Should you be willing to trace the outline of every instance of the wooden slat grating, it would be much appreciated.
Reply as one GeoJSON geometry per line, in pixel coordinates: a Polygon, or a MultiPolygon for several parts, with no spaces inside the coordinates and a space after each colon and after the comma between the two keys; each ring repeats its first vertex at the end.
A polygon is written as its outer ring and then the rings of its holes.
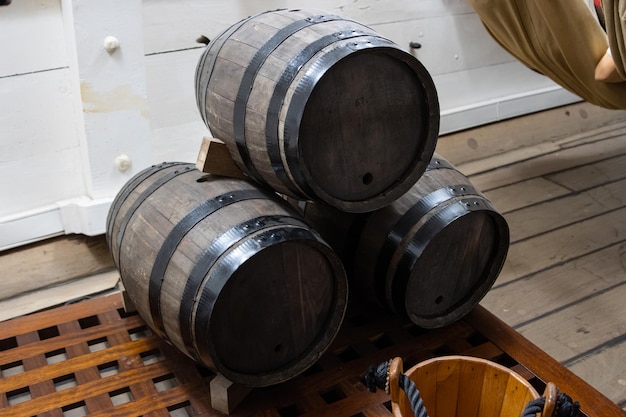
{"type": "MultiPolygon", "coordinates": [[[[117,293],[19,318],[0,324],[0,373],[0,415],[21,416],[217,416],[222,415],[210,407],[209,383],[216,374],[199,366],[150,332],[139,316],[126,314],[122,307],[121,295],[117,293]]],[[[315,365],[301,375],[283,384],[253,390],[232,415],[237,416],[390,416],[389,396],[383,392],[370,393],[361,380],[367,367],[401,355],[407,368],[421,361],[438,355],[463,354],[490,359],[513,369],[529,380],[541,393],[546,381],[557,375],[566,379],[572,397],[581,392],[583,409],[601,406],[608,416],[620,416],[622,412],[604,397],[558,364],[555,369],[544,368],[544,354],[481,307],[465,319],[445,328],[426,331],[397,318],[351,306],[340,333],[331,347],[315,365]],[[518,345],[509,346],[511,337],[519,337],[518,345]],[[507,349],[503,349],[499,338],[504,338],[507,349]],[[526,362],[515,359],[516,355],[524,357],[526,362]]]]}

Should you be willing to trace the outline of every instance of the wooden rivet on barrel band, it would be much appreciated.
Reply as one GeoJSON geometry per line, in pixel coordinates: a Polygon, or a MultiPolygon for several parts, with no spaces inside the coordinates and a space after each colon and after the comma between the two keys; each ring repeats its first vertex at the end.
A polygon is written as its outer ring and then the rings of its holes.
{"type": "Polygon", "coordinates": [[[386,277],[391,260],[398,247],[401,242],[407,235],[416,222],[437,206],[455,197],[476,194],[477,192],[474,187],[468,184],[460,184],[436,190],[423,197],[414,205],[392,226],[387,235],[379,253],[377,259],[374,272],[376,293],[384,305],[385,303],[385,287],[386,277]]]}
{"type": "MultiPolygon", "coordinates": [[[[121,188],[114,200],[109,211],[106,224],[107,224],[107,239],[112,239],[112,236],[115,220],[121,207],[128,197],[137,187],[140,184],[148,178],[161,170],[174,165],[184,165],[184,163],[171,163],[163,162],[163,163],[146,168],[138,173],[121,188]]],[[[113,249],[110,245],[109,241],[109,248],[113,249]]]]}
{"type": "Polygon", "coordinates": [[[477,210],[496,211],[487,200],[476,197],[471,198],[464,198],[439,210],[430,218],[426,221],[420,229],[420,232],[415,234],[405,248],[405,250],[396,268],[389,295],[396,311],[401,312],[405,312],[404,302],[406,286],[412,270],[418,260],[425,249],[436,236],[447,226],[457,219],[470,213],[477,210]]]}
{"type": "MultiPolygon", "coordinates": [[[[265,248],[288,241],[299,240],[317,240],[315,235],[303,227],[281,227],[265,231],[251,239],[247,239],[227,254],[218,264],[203,288],[197,303],[196,314],[194,322],[194,329],[197,352],[202,362],[212,364],[213,360],[210,355],[211,342],[209,332],[209,325],[216,301],[228,280],[242,264],[265,248]]],[[[182,305],[188,302],[183,300],[182,305]]]]}
{"type": "MultiPolygon", "coordinates": [[[[220,256],[227,252],[229,248],[238,243],[244,238],[265,228],[288,224],[302,228],[306,226],[300,219],[281,215],[272,215],[254,218],[233,227],[214,240],[211,244],[201,255],[191,272],[186,282],[181,301],[179,312],[179,325],[182,339],[188,352],[195,357],[195,351],[192,332],[192,320],[194,305],[203,282],[208,272],[220,256]]],[[[197,311],[206,307],[198,305],[197,311]]],[[[209,323],[205,322],[204,327],[209,323]]],[[[196,315],[196,323],[198,319],[196,315]]]]}
{"type": "MultiPolygon", "coordinates": [[[[121,222],[117,236],[116,242],[119,262],[118,267],[121,271],[121,250],[122,252],[121,244],[128,224],[136,211],[143,202],[152,194],[162,186],[171,180],[190,171],[195,166],[191,164],[181,164],[181,168],[170,172],[152,183],[134,200],[132,205],[125,214],[121,222]]],[[[176,165],[172,165],[174,168],[176,165]]]]}
{"type": "Polygon", "coordinates": [[[399,49],[394,43],[384,38],[376,38],[368,37],[368,41],[351,41],[333,50],[321,57],[311,64],[310,68],[304,76],[300,80],[293,94],[287,113],[285,120],[284,135],[284,142],[285,158],[295,181],[301,189],[307,188],[307,181],[303,171],[300,166],[298,136],[305,106],[310,96],[321,77],[334,65],[339,61],[354,52],[354,44],[360,45],[360,48],[380,47],[382,46],[394,49],[399,49]]]}
{"type": "Polygon", "coordinates": [[[149,281],[149,303],[151,315],[155,329],[163,337],[165,333],[162,318],[160,302],[161,289],[167,267],[178,246],[187,233],[208,216],[220,209],[234,203],[246,200],[255,199],[265,199],[269,198],[269,192],[253,189],[246,190],[238,190],[203,201],[200,205],[191,211],[173,227],[163,242],[156,257],[151,273],[149,281]]]}
{"type": "Polygon", "coordinates": [[[266,146],[269,158],[272,165],[273,171],[284,186],[297,196],[304,198],[310,197],[314,195],[306,183],[301,185],[305,194],[303,196],[292,183],[287,176],[281,156],[278,137],[279,123],[279,114],[289,87],[298,74],[302,67],[316,55],[320,51],[338,41],[363,36],[375,36],[374,32],[369,33],[364,31],[356,30],[348,30],[327,35],[309,44],[294,57],[287,65],[276,84],[268,106],[266,121],[266,146]]]}
{"type": "Polygon", "coordinates": [[[292,35],[306,27],[320,23],[335,20],[341,20],[341,17],[333,15],[325,16],[314,16],[301,20],[296,21],[284,27],[274,34],[255,54],[248,65],[241,81],[234,105],[233,115],[234,137],[242,161],[252,177],[262,184],[267,184],[258,172],[252,162],[246,145],[245,128],[247,103],[251,92],[254,80],[261,67],[273,51],[292,35]]]}

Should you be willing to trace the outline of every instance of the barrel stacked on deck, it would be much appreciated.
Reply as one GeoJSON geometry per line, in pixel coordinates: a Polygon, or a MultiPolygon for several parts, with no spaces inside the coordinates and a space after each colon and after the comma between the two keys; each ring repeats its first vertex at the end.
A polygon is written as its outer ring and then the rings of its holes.
{"type": "Polygon", "coordinates": [[[348,280],[355,299],[391,310],[423,327],[441,327],[462,317],[485,295],[497,277],[508,248],[508,224],[467,178],[441,157],[434,155],[439,126],[439,110],[436,91],[430,75],[417,59],[367,27],[346,18],[316,10],[278,10],[243,19],[213,39],[199,61],[196,74],[196,93],[199,112],[214,136],[225,142],[235,163],[247,175],[248,181],[201,173],[190,164],[166,163],[148,168],[129,181],[115,199],[108,218],[107,237],[127,292],[150,327],[191,357],[234,381],[254,387],[286,381],[312,365],[330,345],[341,324],[348,300],[348,280]]]}

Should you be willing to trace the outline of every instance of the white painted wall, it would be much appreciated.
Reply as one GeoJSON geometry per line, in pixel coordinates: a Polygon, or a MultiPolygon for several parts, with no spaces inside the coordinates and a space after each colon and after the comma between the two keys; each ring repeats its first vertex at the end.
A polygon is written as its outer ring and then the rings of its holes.
{"type": "MultiPolygon", "coordinates": [[[[193,91],[195,66],[204,47],[195,41],[200,34],[211,38],[243,18],[269,9],[303,7],[304,2],[289,0],[106,0],[21,0],[0,9],[0,137],[0,250],[58,234],[69,233],[102,234],[109,204],[124,181],[149,164],[169,160],[195,161],[202,137],[210,134],[198,115],[193,91]],[[102,43],[108,34],[118,37],[121,48],[109,54],[102,43]],[[129,157],[131,166],[121,172],[115,162],[121,154],[129,157]]],[[[423,48],[412,51],[430,71],[437,87],[442,111],[442,134],[579,100],[549,80],[525,68],[493,42],[465,0],[318,0],[305,3],[360,21],[409,50],[409,41],[420,42],[423,48]]]]}

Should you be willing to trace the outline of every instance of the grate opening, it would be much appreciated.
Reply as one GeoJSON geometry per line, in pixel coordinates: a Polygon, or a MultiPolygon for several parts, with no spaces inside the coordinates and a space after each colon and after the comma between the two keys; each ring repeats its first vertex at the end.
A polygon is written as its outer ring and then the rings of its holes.
{"type": "Polygon", "coordinates": [[[95,352],[106,349],[110,347],[110,343],[108,341],[107,337],[99,337],[101,338],[94,339],[87,342],[90,352],[95,352]]]}
{"type": "Polygon", "coordinates": [[[74,374],[70,372],[70,374],[65,375],[53,379],[54,386],[56,391],[62,391],[67,389],[72,388],[77,386],[77,381],[74,374]]]}
{"type": "Polygon", "coordinates": [[[117,406],[123,404],[128,403],[134,400],[131,392],[129,387],[123,387],[108,393],[110,399],[114,406],[117,406]]]}
{"type": "Polygon", "coordinates": [[[184,402],[167,407],[168,412],[171,417],[192,417],[194,414],[193,410],[189,401],[184,401],[184,402]]]}
{"type": "Polygon", "coordinates": [[[155,348],[139,354],[144,365],[147,365],[163,361],[164,360],[164,356],[162,352],[157,348],[155,348]]]}
{"type": "Polygon", "coordinates": [[[46,328],[37,330],[37,332],[41,341],[49,339],[56,337],[60,335],[60,333],[57,327],[58,326],[53,326],[46,328]]]}
{"type": "Polygon", "coordinates": [[[24,402],[31,400],[32,398],[29,387],[23,387],[6,393],[8,405],[12,406],[24,402]]]}
{"type": "Polygon", "coordinates": [[[470,336],[466,339],[468,343],[475,347],[483,344],[489,341],[481,334],[476,332],[470,336]]]}
{"type": "Polygon", "coordinates": [[[155,378],[152,380],[158,392],[162,392],[180,385],[180,384],[173,373],[168,373],[168,374],[155,378]]]}
{"type": "Polygon", "coordinates": [[[348,346],[348,347],[342,350],[336,351],[335,354],[342,362],[346,363],[359,358],[360,357],[359,355],[352,347],[348,346]]]}
{"type": "Polygon", "coordinates": [[[147,325],[143,325],[145,326],[142,326],[127,330],[132,341],[133,340],[137,340],[146,338],[152,335],[152,333],[149,329],[147,325]]]}
{"type": "Polygon", "coordinates": [[[14,362],[3,365],[0,366],[0,375],[3,377],[7,377],[18,374],[23,373],[25,370],[23,364],[24,363],[20,360],[14,362]]]}
{"type": "Polygon", "coordinates": [[[390,347],[394,345],[393,341],[387,334],[383,333],[375,338],[371,343],[379,349],[384,349],[390,347]]]}
{"type": "Polygon", "coordinates": [[[331,404],[341,400],[347,397],[345,393],[337,386],[333,386],[328,390],[321,393],[319,394],[322,398],[327,404],[331,404]]]}
{"type": "Polygon", "coordinates": [[[122,319],[138,315],[138,312],[136,311],[127,311],[123,308],[118,308],[117,310],[118,314],[122,319]]]}
{"type": "Polygon", "coordinates": [[[47,364],[52,364],[64,361],[68,359],[67,351],[63,348],[61,348],[50,352],[46,352],[45,356],[47,364]]]}
{"type": "Polygon", "coordinates": [[[86,405],[84,401],[80,401],[69,405],[67,405],[61,408],[64,417],[82,417],[88,415],[88,411],[86,405]]]}
{"type": "Polygon", "coordinates": [[[100,378],[104,378],[115,375],[119,373],[119,365],[116,360],[111,362],[108,362],[97,366],[100,376],[100,378]]]}
{"type": "Polygon", "coordinates": [[[85,317],[78,320],[78,322],[80,326],[83,330],[88,328],[97,326],[101,324],[99,319],[96,315],[92,315],[92,316],[85,317]]]}
{"type": "Polygon", "coordinates": [[[16,348],[18,345],[16,337],[11,337],[0,340],[0,351],[3,351],[11,349],[16,348]]]}
{"type": "Polygon", "coordinates": [[[292,404],[290,405],[278,408],[277,410],[280,417],[296,417],[299,415],[301,415],[296,404],[292,404]]]}

